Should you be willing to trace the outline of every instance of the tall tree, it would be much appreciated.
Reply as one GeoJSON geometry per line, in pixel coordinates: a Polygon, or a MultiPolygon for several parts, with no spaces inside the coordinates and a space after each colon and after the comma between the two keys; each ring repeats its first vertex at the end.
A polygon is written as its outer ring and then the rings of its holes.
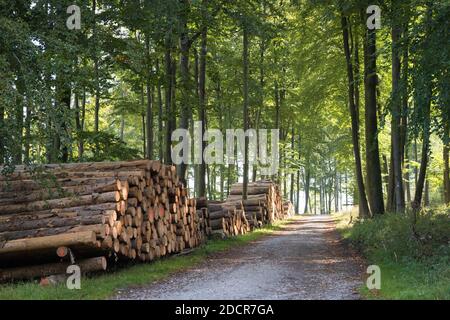
{"type": "Polygon", "coordinates": [[[392,119],[391,123],[392,159],[392,172],[395,188],[395,211],[401,213],[405,211],[405,206],[403,182],[402,163],[403,155],[401,126],[402,110],[402,105],[400,85],[401,73],[400,48],[399,50],[401,34],[401,22],[397,22],[396,16],[400,15],[396,1],[392,1],[392,8],[393,18],[391,34],[392,46],[392,82],[391,109],[392,119]]]}
{"type": "MultiPolygon", "coordinates": [[[[368,197],[371,213],[374,215],[384,213],[384,206],[381,171],[378,138],[378,120],[377,87],[378,83],[377,66],[377,60],[376,29],[367,29],[364,33],[364,70],[365,98],[365,127],[366,149],[366,158],[367,180],[368,197]]],[[[363,13],[363,24],[366,25],[366,21],[369,16],[363,13]]]]}
{"type": "MultiPolygon", "coordinates": [[[[245,133],[249,127],[249,112],[248,108],[249,100],[249,91],[248,87],[249,79],[249,52],[248,25],[244,20],[242,23],[243,39],[243,58],[242,62],[243,70],[243,109],[244,129],[245,133]]],[[[247,199],[248,195],[249,169],[249,153],[249,138],[245,136],[244,148],[243,189],[243,200],[247,199]]]]}
{"type": "Polygon", "coordinates": [[[341,21],[343,36],[344,51],[347,63],[348,91],[348,101],[351,119],[353,150],[355,161],[355,169],[357,185],[358,185],[359,213],[360,217],[365,218],[370,216],[370,212],[367,200],[362,170],[362,163],[360,153],[359,130],[359,112],[355,100],[355,88],[356,80],[354,77],[354,69],[351,54],[349,40],[349,20],[342,12],[341,21]]]}

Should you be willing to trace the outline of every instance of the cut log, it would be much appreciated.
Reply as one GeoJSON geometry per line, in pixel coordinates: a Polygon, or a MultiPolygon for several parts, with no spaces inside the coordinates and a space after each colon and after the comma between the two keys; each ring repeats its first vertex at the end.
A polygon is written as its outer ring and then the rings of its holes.
{"type": "MultiPolygon", "coordinates": [[[[21,280],[33,279],[35,278],[61,274],[67,274],[67,269],[71,264],[67,262],[60,263],[54,263],[39,265],[0,270],[0,281],[21,280]]],[[[107,265],[107,261],[105,257],[98,257],[81,260],[76,262],[76,265],[79,266],[82,274],[85,274],[98,271],[102,271],[106,270],[107,265]]]]}

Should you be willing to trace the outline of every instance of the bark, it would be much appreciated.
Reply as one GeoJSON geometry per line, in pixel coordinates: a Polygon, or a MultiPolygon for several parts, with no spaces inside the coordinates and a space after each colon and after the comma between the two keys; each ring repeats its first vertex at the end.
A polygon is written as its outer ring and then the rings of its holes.
{"type": "Polygon", "coordinates": [[[343,15],[341,19],[343,34],[344,51],[346,57],[347,65],[348,87],[349,106],[352,126],[352,134],[353,150],[355,161],[355,170],[358,188],[359,202],[359,214],[361,218],[369,217],[371,214],[368,206],[364,183],[362,171],[362,165],[359,142],[359,114],[355,100],[356,95],[355,94],[355,81],[353,71],[354,73],[351,56],[349,41],[349,31],[348,19],[343,15]]]}
{"type": "MultiPolygon", "coordinates": [[[[395,212],[403,213],[405,209],[404,190],[403,184],[402,163],[403,157],[402,136],[401,128],[402,106],[400,96],[401,92],[400,91],[401,67],[399,49],[398,47],[400,43],[401,31],[399,26],[394,25],[391,32],[392,46],[392,91],[391,100],[392,108],[391,115],[392,113],[391,130],[392,152],[392,166],[393,170],[391,174],[393,175],[395,190],[395,212]]],[[[395,5],[394,6],[393,10],[395,10],[395,5]]]]}
{"type": "Polygon", "coordinates": [[[143,114],[141,115],[142,123],[142,128],[143,148],[143,152],[144,158],[147,158],[147,149],[146,126],[146,118],[145,114],[143,114]]]}
{"type": "Polygon", "coordinates": [[[305,214],[309,213],[308,207],[309,201],[310,186],[310,182],[311,178],[310,169],[306,168],[305,169],[305,205],[304,212],[305,214]]]}
{"type": "MultiPolygon", "coordinates": [[[[431,117],[432,85],[432,80],[429,74],[425,74],[427,78],[422,89],[422,97],[419,97],[418,108],[421,109],[423,117],[422,122],[422,147],[421,162],[416,187],[414,199],[412,206],[415,214],[419,211],[422,205],[422,198],[426,180],[427,168],[429,160],[431,127],[431,117]]],[[[432,16],[432,7],[428,3],[427,16],[427,24],[428,26],[426,31],[427,35],[431,32],[430,27],[432,16]]],[[[427,65],[427,61],[423,58],[422,64],[427,65]]]]}
{"type": "Polygon", "coordinates": [[[23,136],[24,119],[23,115],[26,101],[25,94],[26,90],[26,86],[23,74],[20,68],[22,67],[18,66],[16,67],[20,69],[17,73],[17,79],[15,83],[17,91],[16,103],[14,115],[14,134],[12,139],[14,148],[12,150],[12,159],[14,164],[22,164],[22,158],[23,136]]]}
{"type": "MultiPolygon", "coordinates": [[[[280,107],[279,89],[278,82],[279,81],[275,80],[274,89],[275,110],[276,113],[275,118],[275,128],[279,130],[281,129],[280,126],[281,106],[280,107]]],[[[279,168],[277,175],[272,179],[278,183],[281,181],[280,176],[281,172],[281,168],[279,168]]],[[[282,160],[282,152],[279,152],[279,163],[281,166],[282,160]]],[[[279,137],[278,137],[281,141],[281,131],[279,133],[279,137]]]]}
{"type": "Polygon", "coordinates": [[[339,191],[340,193],[339,184],[340,182],[339,175],[336,168],[335,169],[335,186],[334,191],[335,189],[335,196],[334,194],[335,200],[335,212],[339,212],[339,191]]]}
{"type": "Polygon", "coordinates": [[[387,199],[386,208],[388,212],[395,212],[396,210],[396,202],[395,183],[394,168],[393,153],[393,149],[391,145],[390,158],[391,160],[389,164],[388,179],[387,195],[387,199]]]}
{"type": "Polygon", "coordinates": [[[54,258],[56,249],[63,246],[69,247],[76,250],[90,248],[95,248],[96,238],[95,233],[91,231],[85,231],[81,232],[47,236],[36,238],[22,239],[7,241],[3,244],[0,250],[0,262],[5,262],[12,261],[14,257],[24,259],[31,255],[36,259],[36,254],[41,255],[47,255],[51,253],[54,258]]]}
{"type": "MultiPolygon", "coordinates": [[[[377,98],[377,84],[378,80],[377,73],[376,30],[366,30],[364,43],[365,51],[364,57],[365,73],[365,126],[366,148],[366,158],[367,180],[368,198],[372,215],[384,214],[384,206],[381,171],[378,139],[377,98]]],[[[366,21],[366,15],[362,21],[366,21]]]]}
{"type": "MultiPolygon", "coordinates": [[[[297,173],[296,182],[297,186],[296,199],[295,208],[295,212],[296,214],[300,214],[300,210],[299,212],[300,206],[300,187],[301,189],[300,180],[300,170],[298,170],[297,173]]],[[[306,207],[307,209],[307,206],[306,207]]]]}
{"type": "MultiPolygon", "coordinates": [[[[295,173],[293,172],[291,173],[290,182],[290,199],[291,203],[294,203],[294,189],[295,177],[295,173]]],[[[295,147],[295,135],[294,124],[292,124],[291,139],[291,147],[293,151],[295,147]]]]}
{"type": "Polygon", "coordinates": [[[75,93],[74,101],[75,107],[75,124],[77,132],[78,138],[78,157],[79,161],[81,161],[80,150],[81,152],[80,148],[81,144],[80,145],[82,131],[81,126],[81,118],[80,107],[79,94],[77,93],[75,93]]]}
{"type": "MultiPolygon", "coordinates": [[[[248,49],[249,45],[248,34],[248,28],[244,21],[243,30],[243,106],[244,128],[244,132],[246,132],[249,126],[248,99],[249,61],[248,62],[249,56],[248,49]]],[[[245,142],[243,178],[243,182],[244,182],[242,195],[244,200],[246,200],[248,195],[249,169],[249,165],[248,161],[249,157],[248,153],[249,149],[249,141],[247,135],[245,138],[245,142]]]]}
{"type": "Polygon", "coordinates": [[[450,204],[450,179],[449,158],[450,145],[449,138],[449,129],[450,125],[449,123],[449,119],[447,119],[447,121],[445,125],[445,129],[444,134],[445,134],[444,141],[443,155],[444,161],[444,186],[445,202],[447,205],[450,204]]]}
{"type": "Polygon", "coordinates": [[[413,204],[413,209],[416,213],[419,210],[422,204],[422,200],[425,182],[426,177],[426,173],[429,160],[430,142],[430,116],[431,94],[431,87],[424,102],[423,109],[424,118],[423,122],[422,149],[421,161],[416,187],[414,199],[413,204]]]}
{"type": "MultiPolygon", "coordinates": [[[[150,76],[151,68],[149,64],[148,69],[148,74],[146,78],[146,92],[147,96],[146,117],[146,143],[147,141],[146,150],[146,155],[147,159],[153,159],[153,89],[150,76]]],[[[146,51],[147,63],[150,64],[150,37],[147,34],[145,39],[146,45],[146,51]]]]}
{"type": "MultiPolygon", "coordinates": [[[[52,263],[41,265],[22,267],[6,269],[0,272],[0,281],[21,280],[26,280],[48,276],[53,275],[66,274],[68,267],[72,264],[69,262],[65,262],[63,263],[59,262],[57,263],[52,263]]],[[[99,257],[97,258],[91,258],[78,261],[77,260],[77,264],[80,268],[83,274],[98,271],[102,271],[106,270],[107,265],[107,261],[105,257],[99,257]]]]}
{"type": "Polygon", "coordinates": [[[83,133],[85,128],[86,102],[86,90],[87,89],[83,88],[82,100],[81,105],[81,111],[79,115],[79,127],[77,127],[77,129],[79,128],[79,134],[78,149],[79,159],[81,162],[84,156],[84,144],[83,133]]]}
{"type": "Polygon", "coordinates": [[[405,160],[406,166],[405,164],[405,169],[404,178],[405,182],[406,200],[408,206],[411,202],[411,192],[410,175],[410,171],[409,173],[410,168],[408,152],[408,149],[406,149],[405,160]]]}
{"type": "Polygon", "coordinates": [[[4,137],[6,137],[5,127],[4,123],[5,117],[5,110],[3,105],[1,103],[0,106],[0,164],[2,164],[4,163],[5,155],[5,151],[4,153],[5,148],[5,144],[4,137]]]}
{"type": "Polygon", "coordinates": [[[147,89],[147,99],[146,118],[146,122],[145,120],[146,126],[146,155],[147,159],[153,159],[153,89],[151,85],[147,79],[146,91],[147,89]]]}
{"type": "Polygon", "coordinates": [[[172,94],[174,90],[173,73],[174,67],[172,63],[171,42],[171,30],[166,34],[165,45],[165,57],[164,61],[165,65],[165,109],[166,113],[165,138],[165,154],[164,159],[166,164],[172,164],[171,153],[171,148],[172,144],[171,139],[171,134],[173,129],[172,124],[172,119],[173,115],[172,108],[172,94]]]}
{"type": "MultiPolygon", "coordinates": [[[[95,80],[94,88],[95,94],[94,119],[94,133],[97,134],[99,133],[99,123],[100,101],[100,78],[99,71],[100,65],[99,56],[97,50],[97,32],[96,15],[97,1],[93,0],[93,4],[92,9],[94,18],[93,25],[93,34],[92,36],[93,50],[94,72],[95,80]]],[[[95,147],[95,155],[98,155],[100,147],[98,142],[96,142],[95,147]]]]}
{"type": "MultiPolygon", "coordinates": [[[[181,26],[180,41],[180,64],[181,86],[181,106],[180,128],[187,130],[189,129],[189,120],[191,112],[190,105],[190,85],[189,62],[189,54],[192,42],[189,37],[188,20],[188,14],[190,10],[190,2],[187,0],[180,0],[180,2],[183,7],[180,12],[181,12],[179,17],[181,26]]],[[[178,166],[178,175],[182,183],[186,186],[187,180],[187,164],[183,162],[178,166]]],[[[186,138],[183,143],[188,143],[186,138]]],[[[187,149],[185,145],[185,150],[187,149]]]]}
{"type": "Polygon", "coordinates": [[[26,116],[25,121],[25,127],[24,148],[24,160],[25,164],[30,162],[30,157],[31,137],[31,126],[32,108],[32,104],[28,96],[27,98],[26,116]]]}
{"type": "Polygon", "coordinates": [[[314,213],[317,214],[317,186],[316,177],[314,180],[314,213]]]}
{"type": "MultiPolygon", "coordinates": [[[[206,66],[207,44],[207,29],[206,25],[202,27],[201,41],[201,45],[199,63],[199,104],[200,108],[199,113],[199,119],[201,122],[202,129],[201,127],[202,137],[206,129],[206,66]]],[[[206,196],[206,164],[203,158],[198,169],[199,169],[198,174],[199,174],[198,185],[199,197],[203,197],[206,196]]],[[[202,140],[201,150],[203,156],[206,146],[206,142],[202,140]]]]}
{"type": "Polygon", "coordinates": [[[160,68],[159,59],[157,59],[156,64],[156,71],[158,78],[157,87],[158,109],[158,127],[159,133],[158,131],[159,148],[158,153],[160,162],[161,161],[163,161],[164,155],[164,138],[163,117],[163,104],[162,93],[160,77],[160,68]]]}
{"type": "Polygon", "coordinates": [[[404,175],[406,194],[406,199],[407,203],[405,207],[411,203],[410,173],[409,155],[409,151],[408,134],[407,136],[408,128],[408,113],[409,115],[408,106],[408,90],[409,68],[409,48],[408,29],[408,25],[409,21],[406,21],[403,30],[403,35],[404,49],[402,65],[402,103],[401,130],[401,145],[403,158],[402,163],[406,170],[405,171],[404,175]]]}

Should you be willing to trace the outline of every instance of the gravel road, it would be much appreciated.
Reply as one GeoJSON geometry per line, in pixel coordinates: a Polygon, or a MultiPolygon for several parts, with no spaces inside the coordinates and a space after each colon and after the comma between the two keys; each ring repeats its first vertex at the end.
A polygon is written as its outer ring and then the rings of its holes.
{"type": "Polygon", "coordinates": [[[332,216],[307,216],[294,221],[284,226],[283,229],[250,244],[213,255],[200,265],[187,271],[181,272],[148,286],[121,290],[115,299],[138,300],[194,300],[215,299],[220,300],[257,299],[268,300],[287,299],[361,299],[356,290],[362,283],[364,274],[362,261],[341,243],[332,216]]]}

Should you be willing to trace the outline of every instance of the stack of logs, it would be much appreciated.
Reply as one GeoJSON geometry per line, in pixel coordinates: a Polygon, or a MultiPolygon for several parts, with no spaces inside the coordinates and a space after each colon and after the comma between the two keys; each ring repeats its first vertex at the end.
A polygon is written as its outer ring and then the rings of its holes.
{"type": "Polygon", "coordinates": [[[217,235],[220,237],[227,237],[239,235],[244,234],[250,231],[250,226],[248,221],[246,218],[242,203],[231,203],[216,201],[208,201],[207,205],[209,213],[209,217],[212,231],[212,234],[217,235]]]}
{"type": "Polygon", "coordinates": [[[289,218],[295,215],[295,210],[293,204],[289,201],[284,201],[283,206],[283,210],[284,216],[285,218],[289,218]]]}
{"type": "Polygon", "coordinates": [[[11,279],[30,278],[48,275],[65,267],[60,262],[68,257],[79,266],[85,267],[83,271],[106,270],[106,261],[131,260],[150,261],[163,256],[197,246],[204,241],[210,230],[207,210],[197,210],[196,199],[189,199],[187,191],[177,177],[175,167],[163,165],[159,161],[140,160],[138,161],[47,165],[33,169],[17,166],[14,172],[5,176],[0,176],[0,280],[11,279]]]}
{"type": "Polygon", "coordinates": [[[281,220],[285,217],[282,199],[278,185],[271,181],[265,180],[264,181],[260,181],[249,183],[247,191],[248,195],[247,200],[242,200],[243,185],[239,183],[231,186],[229,196],[225,203],[241,203],[245,212],[245,215],[251,228],[258,228],[271,223],[275,220],[281,220]]]}
{"type": "Polygon", "coordinates": [[[206,198],[199,198],[197,199],[196,200],[196,205],[197,215],[199,218],[199,234],[203,237],[201,242],[205,242],[207,237],[209,237],[212,233],[210,222],[209,212],[206,198]]]}

